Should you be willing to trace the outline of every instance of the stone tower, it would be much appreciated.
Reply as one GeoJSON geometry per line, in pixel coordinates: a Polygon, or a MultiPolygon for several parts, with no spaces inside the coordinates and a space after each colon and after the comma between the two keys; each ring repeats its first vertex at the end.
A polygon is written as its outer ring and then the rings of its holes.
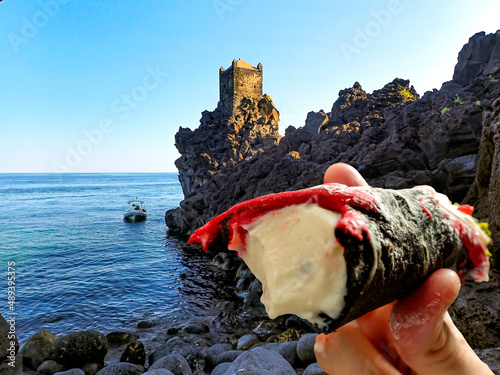
{"type": "Polygon", "coordinates": [[[244,97],[252,99],[260,100],[262,96],[263,84],[263,68],[261,63],[257,64],[257,68],[240,59],[238,61],[233,60],[232,64],[228,69],[220,68],[219,73],[219,83],[220,97],[218,107],[222,112],[225,117],[231,117],[241,101],[244,97]]]}

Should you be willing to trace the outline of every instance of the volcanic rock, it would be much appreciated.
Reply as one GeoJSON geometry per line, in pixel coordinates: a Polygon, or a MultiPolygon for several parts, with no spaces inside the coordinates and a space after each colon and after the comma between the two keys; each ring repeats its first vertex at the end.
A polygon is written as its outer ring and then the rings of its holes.
{"type": "Polygon", "coordinates": [[[42,329],[36,333],[24,343],[20,349],[20,353],[23,358],[23,362],[26,367],[35,370],[47,359],[49,355],[53,345],[57,338],[54,334],[47,330],[42,329]]]}
{"type": "Polygon", "coordinates": [[[6,321],[2,315],[0,315],[0,373],[7,375],[16,375],[22,373],[22,356],[18,353],[19,349],[19,343],[15,331],[15,318],[10,318],[6,321]]]}
{"type": "Polygon", "coordinates": [[[49,358],[70,368],[80,368],[90,362],[103,363],[108,347],[106,336],[99,332],[90,330],[71,333],[64,336],[60,337],[54,342],[51,354],[49,358]]]}

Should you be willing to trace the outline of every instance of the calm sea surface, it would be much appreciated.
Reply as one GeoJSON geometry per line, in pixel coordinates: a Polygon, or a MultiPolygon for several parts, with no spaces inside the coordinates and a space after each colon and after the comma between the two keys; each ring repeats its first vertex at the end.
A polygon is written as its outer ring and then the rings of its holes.
{"type": "Polygon", "coordinates": [[[107,333],[113,330],[130,329],[142,320],[164,320],[179,322],[194,316],[202,316],[211,310],[218,301],[216,288],[206,288],[214,282],[214,276],[206,266],[207,258],[197,253],[188,254],[180,249],[178,240],[167,236],[163,213],[168,209],[177,207],[183,195],[176,174],[0,174],[0,197],[2,204],[0,211],[0,310],[5,318],[10,317],[7,293],[7,262],[15,262],[15,300],[16,328],[19,339],[23,342],[42,327],[58,334],[68,333],[75,330],[94,329],[107,333]],[[128,223],[123,221],[123,212],[126,208],[126,201],[136,197],[145,201],[148,212],[148,220],[141,223],[128,223]]]}

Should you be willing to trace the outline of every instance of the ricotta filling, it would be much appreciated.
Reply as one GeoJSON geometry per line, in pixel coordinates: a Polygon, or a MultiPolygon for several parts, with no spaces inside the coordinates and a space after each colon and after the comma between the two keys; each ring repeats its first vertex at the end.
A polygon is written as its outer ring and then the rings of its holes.
{"type": "Polygon", "coordinates": [[[338,212],[326,210],[315,204],[306,204],[288,206],[268,213],[248,224],[241,225],[247,232],[245,239],[245,250],[241,249],[242,240],[231,241],[233,245],[230,249],[237,250],[254,275],[261,281],[263,288],[262,301],[270,318],[285,314],[294,314],[320,326],[324,326],[324,321],[317,315],[324,312],[334,319],[340,315],[345,303],[344,298],[347,293],[347,274],[344,249],[335,238],[334,230],[341,216],[338,212]]]}

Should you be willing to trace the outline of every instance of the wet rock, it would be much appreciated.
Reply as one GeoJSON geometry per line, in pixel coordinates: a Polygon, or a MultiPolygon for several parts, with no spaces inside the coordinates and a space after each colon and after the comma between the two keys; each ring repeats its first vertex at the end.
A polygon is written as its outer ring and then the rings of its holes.
{"type": "Polygon", "coordinates": [[[103,334],[96,331],[78,331],[58,338],[54,343],[50,358],[70,368],[76,367],[80,368],[88,362],[103,362],[108,349],[107,339],[103,334]]]}
{"type": "Polygon", "coordinates": [[[217,362],[216,360],[217,365],[221,363],[228,362],[232,362],[242,354],[245,352],[238,350],[228,350],[230,351],[222,352],[217,358],[217,362]]]}
{"type": "Polygon", "coordinates": [[[22,356],[24,365],[28,368],[36,370],[48,357],[50,353],[52,346],[57,338],[57,336],[47,330],[40,330],[27,340],[21,347],[19,352],[22,356]]]}
{"type": "Polygon", "coordinates": [[[186,358],[190,355],[197,353],[197,350],[190,344],[178,337],[174,337],[166,342],[166,343],[158,347],[152,354],[149,359],[149,363],[153,364],[159,359],[167,355],[174,354],[178,354],[186,358]]]}
{"type": "Polygon", "coordinates": [[[157,360],[150,368],[150,370],[161,369],[166,369],[171,371],[177,375],[192,375],[192,371],[186,359],[182,355],[178,354],[171,354],[163,357],[157,360]]]}
{"type": "Polygon", "coordinates": [[[117,345],[117,346],[126,344],[136,340],[140,337],[138,335],[133,333],[120,331],[115,331],[107,334],[106,337],[109,345],[117,345]]]}
{"type": "Polygon", "coordinates": [[[249,375],[275,375],[279,374],[284,375],[294,375],[296,374],[292,366],[280,355],[276,352],[264,349],[260,347],[256,347],[240,355],[223,374],[226,375],[234,374],[249,375]]]}
{"type": "Polygon", "coordinates": [[[183,330],[185,333],[196,334],[201,334],[206,333],[210,331],[209,327],[205,324],[197,322],[190,322],[184,326],[183,330]]]}
{"type": "Polygon", "coordinates": [[[146,359],[146,354],[144,344],[140,341],[135,341],[128,344],[120,358],[120,362],[126,362],[138,365],[144,366],[146,359]]]}
{"type": "Polygon", "coordinates": [[[313,333],[305,334],[300,338],[297,344],[297,355],[299,359],[306,363],[310,363],[316,361],[314,350],[314,346],[317,334],[313,333]]]}
{"type": "Polygon", "coordinates": [[[205,351],[204,355],[206,359],[207,363],[210,368],[214,368],[218,363],[218,359],[219,355],[225,352],[232,350],[233,348],[230,344],[224,343],[218,343],[210,347],[205,351]]]}
{"type": "Polygon", "coordinates": [[[16,375],[22,373],[23,361],[22,357],[19,353],[19,343],[16,335],[15,334],[15,319],[9,318],[7,320],[0,314],[0,369],[2,374],[9,375],[16,375]]]}
{"type": "Polygon", "coordinates": [[[321,369],[318,363],[312,363],[307,367],[303,373],[303,375],[329,375],[321,369]]]}
{"type": "Polygon", "coordinates": [[[255,277],[251,271],[247,268],[242,271],[237,273],[236,278],[237,276],[238,282],[237,280],[236,288],[240,291],[247,290],[255,279],[255,277]]]}
{"type": "Polygon", "coordinates": [[[263,317],[261,318],[267,317],[267,313],[266,313],[264,305],[261,303],[260,298],[262,294],[262,284],[258,279],[254,279],[250,284],[246,295],[244,301],[244,309],[249,312],[252,316],[257,317],[263,317]]]}
{"type": "Polygon", "coordinates": [[[133,364],[125,362],[119,362],[117,363],[112,363],[100,370],[96,375],[137,375],[142,374],[138,367],[133,364]]]}
{"type": "Polygon", "coordinates": [[[257,326],[252,330],[252,332],[258,335],[261,339],[265,341],[270,337],[282,333],[282,331],[278,328],[279,324],[279,321],[275,320],[264,320],[260,322],[259,322],[257,326]]]}
{"type": "Polygon", "coordinates": [[[82,369],[76,368],[72,368],[74,369],[65,370],[67,371],[56,372],[54,375],[85,375],[85,373],[82,369]]]}
{"type": "Polygon", "coordinates": [[[52,360],[45,360],[37,369],[37,375],[52,375],[58,372],[62,372],[66,370],[68,368],[67,367],[60,363],[56,361],[52,360]]]}
{"type": "Polygon", "coordinates": [[[236,350],[245,350],[249,349],[253,346],[261,341],[259,336],[253,333],[251,333],[241,337],[238,341],[236,350]]]}
{"type": "Polygon", "coordinates": [[[166,331],[167,335],[174,335],[178,333],[179,332],[179,328],[175,327],[169,327],[166,331]]]}
{"type": "Polygon", "coordinates": [[[137,328],[142,329],[147,329],[155,326],[157,324],[153,321],[148,320],[144,320],[137,323],[137,328]]]}

